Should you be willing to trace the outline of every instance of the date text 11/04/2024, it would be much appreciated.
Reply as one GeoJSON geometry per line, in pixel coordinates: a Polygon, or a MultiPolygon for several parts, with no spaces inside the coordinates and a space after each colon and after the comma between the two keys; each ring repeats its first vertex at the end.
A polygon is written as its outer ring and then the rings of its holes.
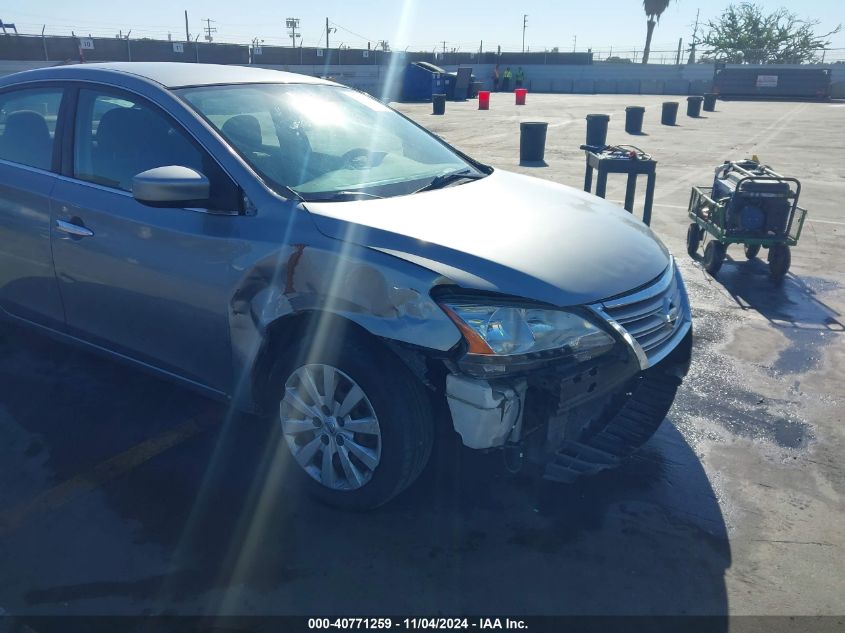
{"type": "Polygon", "coordinates": [[[366,629],[387,630],[393,629],[418,630],[476,629],[481,630],[524,630],[528,628],[524,620],[507,618],[436,618],[415,617],[394,620],[390,618],[310,618],[308,622],[308,630],[331,629],[354,630],[366,629]]]}

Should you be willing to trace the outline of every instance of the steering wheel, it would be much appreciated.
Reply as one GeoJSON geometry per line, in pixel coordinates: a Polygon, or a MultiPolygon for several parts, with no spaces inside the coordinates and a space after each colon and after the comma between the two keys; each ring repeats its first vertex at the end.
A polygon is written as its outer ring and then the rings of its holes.
{"type": "Polygon", "coordinates": [[[362,148],[354,148],[344,153],[341,157],[340,156],[342,168],[353,169],[365,169],[369,167],[371,163],[371,159],[369,150],[362,148]]]}
{"type": "Polygon", "coordinates": [[[344,153],[340,158],[342,168],[362,170],[370,168],[380,162],[379,157],[383,158],[384,153],[378,152],[373,152],[364,148],[354,148],[344,153]]]}

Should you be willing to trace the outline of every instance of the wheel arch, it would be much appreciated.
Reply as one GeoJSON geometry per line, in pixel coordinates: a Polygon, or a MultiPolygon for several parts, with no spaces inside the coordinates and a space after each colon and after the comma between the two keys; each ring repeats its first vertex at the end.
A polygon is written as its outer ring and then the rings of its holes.
{"type": "Polygon", "coordinates": [[[359,323],[343,315],[323,310],[313,309],[282,316],[267,324],[262,343],[255,356],[250,373],[253,398],[260,411],[267,411],[273,400],[272,388],[277,378],[279,361],[297,352],[303,341],[312,341],[315,351],[326,343],[339,337],[352,338],[363,344],[377,355],[387,355],[402,364],[423,384],[431,388],[431,382],[428,376],[432,365],[433,357],[437,355],[436,351],[411,347],[376,335],[359,323]]]}

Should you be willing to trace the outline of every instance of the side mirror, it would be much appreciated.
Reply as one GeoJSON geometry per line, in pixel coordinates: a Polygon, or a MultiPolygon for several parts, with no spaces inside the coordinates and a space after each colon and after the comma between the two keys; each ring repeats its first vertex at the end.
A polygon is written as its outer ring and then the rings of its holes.
{"type": "Polygon", "coordinates": [[[202,206],[208,203],[210,192],[210,184],[208,178],[201,173],[187,167],[174,165],[158,167],[140,173],[133,177],[132,188],[133,197],[138,201],[149,206],[162,207],[181,207],[202,206]]]}

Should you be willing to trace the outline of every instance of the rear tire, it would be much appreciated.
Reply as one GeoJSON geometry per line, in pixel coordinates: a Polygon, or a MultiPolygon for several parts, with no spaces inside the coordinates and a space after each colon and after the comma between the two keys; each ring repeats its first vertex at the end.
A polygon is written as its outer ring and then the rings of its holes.
{"type": "Polygon", "coordinates": [[[430,404],[423,386],[404,364],[392,354],[354,334],[322,350],[305,344],[276,363],[272,385],[279,436],[290,456],[289,471],[311,495],[331,505],[352,510],[368,510],[385,504],[415,481],[428,462],[433,445],[434,427],[430,404]]]}
{"type": "Polygon", "coordinates": [[[776,282],[782,282],[790,267],[791,263],[791,252],[789,246],[782,244],[777,244],[769,248],[768,257],[771,277],[776,282]]]}
{"type": "Polygon", "coordinates": [[[717,274],[722,267],[726,254],[726,246],[720,242],[712,240],[707,243],[704,253],[704,267],[707,272],[713,276],[717,274]]]}
{"type": "Polygon", "coordinates": [[[762,247],[758,244],[753,245],[745,244],[744,249],[746,257],[749,261],[757,258],[761,248],[762,247]]]}
{"type": "Polygon", "coordinates": [[[688,228],[687,235],[687,252],[691,257],[695,257],[701,242],[701,231],[696,223],[691,223],[688,228]]]}

